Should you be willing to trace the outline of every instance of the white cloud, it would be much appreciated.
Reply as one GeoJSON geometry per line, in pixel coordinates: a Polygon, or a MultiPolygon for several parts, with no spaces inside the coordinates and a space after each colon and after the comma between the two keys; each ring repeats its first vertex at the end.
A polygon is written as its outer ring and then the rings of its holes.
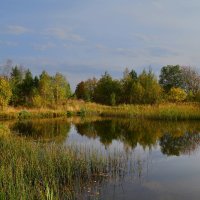
{"type": "Polygon", "coordinates": [[[128,60],[131,58],[135,58],[141,56],[139,55],[144,55],[144,50],[132,48],[120,47],[109,47],[101,44],[97,44],[95,47],[98,51],[102,53],[104,57],[104,61],[107,58],[113,60],[113,57],[115,57],[115,60],[119,58],[119,57],[128,60]]]}
{"type": "Polygon", "coordinates": [[[98,44],[94,47],[97,47],[95,48],[99,50],[103,50],[107,49],[107,47],[101,44],[98,44]]]}
{"type": "Polygon", "coordinates": [[[44,51],[55,47],[56,45],[50,42],[49,42],[45,44],[34,44],[32,45],[33,49],[41,51],[44,51]]]}
{"type": "Polygon", "coordinates": [[[80,35],[73,33],[73,31],[69,29],[65,28],[49,28],[45,30],[44,30],[43,34],[47,36],[51,36],[62,40],[68,40],[80,42],[84,41],[84,40],[80,35]]]}
{"type": "Polygon", "coordinates": [[[148,51],[150,56],[155,57],[168,57],[177,56],[180,54],[173,49],[165,47],[159,46],[151,46],[153,47],[148,47],[147,50],[148,51]]]}
{"type": "Polygon", "coordinates": [[[135,33],[134,32],[133,37],[140,42],[142,42],[146,44],[153,43],[157,42],[159,39],[159,37],[158,36],[154,34],[155,35],[151,34],[138,33],[135,33]]]}
{"type": "Polygon", "coordinates": [[[18,43],[17,42],[5,41],[1,41],[0,39],[0,46],[8,46],[13,47],[18,46],[18,43]]]}
{"type": "Polygon", "coordinates": [[[8,25],[5,30],[6,31],[1,31],[8,34],[18,35],[21,35],[26,33],[31,32],[31,30],[25,27],[17,25],[8,25]]]}

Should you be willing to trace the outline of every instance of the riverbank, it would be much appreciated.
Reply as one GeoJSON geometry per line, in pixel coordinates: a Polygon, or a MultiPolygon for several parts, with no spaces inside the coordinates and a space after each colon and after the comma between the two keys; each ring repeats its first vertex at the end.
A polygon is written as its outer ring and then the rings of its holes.
{"type": "Polygon", "coordinates": [[[116,107],[114,107],[101,113],[102,116],[112,117],[133,118],[139,118],[157,120],[200,120],[200,105],[199,103],[195,103],[175,104],[170,103],[166,104],[148,105],[123,105],[116,107]]]}
{"type": "Polygon", "coordinates": [[[129,105],[109,106],[101,105],[99,104],[72,100],[74,101],[69,101],[64,105],[52,108],[31,108],[21,107],[15,108],[9,107],[4,111],[0,112],[0,120],[14,119],[43,118],[52,118],[65,117],[80,116],[82,117],[89,116],[116,117],[154,119],[152,120],[200,120],[200,103],[181,103],[177,104],[173,103],[168,103],[152,105],[129,105]]]}
{"type": "Polygon", "coordinates": [[[0,111],[0,120],[19,119],[30,119],[39,118],[37,119],[44,118],[52,118],[65,117],[82,116],[80,117],[89,116],[100,116],[102,112],[103,112],[111,107],[102,105],[98,104],[92,103],[87,103],[83,101],[69,100],[71,101],[67,101],[64,105],[57,106],[53,106],[50,108],[41,108],[21,107],[9,107],[4,110],[5,111],[0,111]]]}

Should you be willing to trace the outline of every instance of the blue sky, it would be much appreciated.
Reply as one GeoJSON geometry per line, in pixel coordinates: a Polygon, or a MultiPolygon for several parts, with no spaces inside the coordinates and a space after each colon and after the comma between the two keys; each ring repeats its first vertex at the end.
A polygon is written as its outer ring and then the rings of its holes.
{"type": "Polygon", "coordinates": [[[15,64],[21,64],[31,69],[34,74],[40,74],[42,70],[46,70],[51,74],[58,71],[66,75],[73,88],[79,82],[93,76],[100,77],[106,70],[115,78],[121,77],[125,67],[141,72],[144,67],[151,67],[156,74],[159,74],[160,68],[165,65],[170,64],[190,65],[199,69],[200,63],[200,28],[199,24],[200,18],[200,1],[196,0],[91,0],[0,0],[0,65],[3,65],[7,59],[11,59],[15,64]]]}

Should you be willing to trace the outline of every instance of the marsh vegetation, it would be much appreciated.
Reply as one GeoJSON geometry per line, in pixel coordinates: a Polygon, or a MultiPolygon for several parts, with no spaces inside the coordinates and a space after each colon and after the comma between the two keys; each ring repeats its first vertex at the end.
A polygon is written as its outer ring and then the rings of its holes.
{"type": "MultiPolygon", "coordinates": [[[[174,156],[178,156],[173,163],[179,163],[180,159],[187,155],[191,155],[195,152],[197,158],[199,154],[198,152],[200,141],[200,126],[198,121],[168,122],[136,119],[131,119],[107,118],[102,120],[101,118],[77,118],[71,119],[62,118],[49,120],[45,119],[6,121],[1,125],[0,144],[0,184],[1,190],[0,195],[1,199],[100,199],[102,198],[109,199],[111,194],[119,192],[113,188],[128,184],[123,190],[130,187],[141,188],[144,183],[148,182],[148,177],[151,172],[158,164],[152,164],[151,159],[156,159],[153,163],[158,159],[150,156],[155,152],[158,157],[157,148],[160,153],[158,158],[169,158],[174,156]]],[[[178,183],[175,189],[179,189],[179,178],[171,176],[171,178],[178,183]]],[[[122,191],[122,199],[133,193],[125,193],[122,191]]],[[[143,188],[143,193],[148,194],[148,191],[143,188]]],[[[139,195],[138,191],[134,191],[135,196],[139,195]]],[[[159,175],[161,169],[166,169],[162,168],[157,171],[159,175]]],[[[167,193],[160,191],[162,195],[167,193]]],[[[167,168],[171,168],[169,163],[167,168]]],[[[158,175],[153,175],[152,179],[158,175]]],[[[162,179],[159,184],[163,184],[162,179]]],[[[183,173],[180,178],[183,179],[183,173]]]]}
{"type": "MultiPolygon", "coordinates": [[[[123,189],[119,196],[124,199],[133,195],[131,187],[135,188],[134,195],[141,199],[145,199],[143,195],[147,195],[151,200],[166,194],[172,199],[176,197],[182,199],[177,193],[172,194],[158,187],[159,193],[152,191],[156,184],[168,188],[175,182],[178,184],[169,190],[185,191],[180,184],[181,180],[172,174],[168,175],[172,180],[171,184],[165,182],[167,172],[165,170],[170,169],[179,174],[186,182],[184,174],[188,170],[195,175],[187,177],[194,186],[192,177],[197,177],[200,171],[191,167],[191,156],[196,152],[194,164],[199,156],[200,130],[199,122],[200,118],[200,77],[198,72],[191,67],[175,66],[168,65],[163,67],[158,80],[152,70],[143,70],[139,75],[133,70],[125,69],[122,79],[114,79],[106,71],[99,80],[95,78],[80,82],[73,93],[65,76],[60,73],[51,76],[45,70],[38,76],[33,77],[31,71],[12,65],[9,75],[0,75],[0,119],[10,121],[2,121],[0,128],[0,199],[111,199],[111,186],[118,184],[124,184],[129,189],[126,194],[123,189]],[[148,181],[149,168],[152,165],[157,168],[157,173],[150,176],[150,180],[155,181],[155,185],[148,181]],[[180,167],[172,169],[170,157],[176,158],[174,163],[180,167]],[[186,165],[180,166],[180,161],[186,162],[186,165]],[[150,162],[151,155],[156,164],[150,162]],[[185,161],[183,156],[190,156],[185,161]],[[162,160],[166,159],[167,164],[162,160]],[[189,166],[186,170],[185,166],[189,166]]],[[[199,192],[189,187],[188,191],[193,191],[193,197],[199,196],[199,192]]]]}

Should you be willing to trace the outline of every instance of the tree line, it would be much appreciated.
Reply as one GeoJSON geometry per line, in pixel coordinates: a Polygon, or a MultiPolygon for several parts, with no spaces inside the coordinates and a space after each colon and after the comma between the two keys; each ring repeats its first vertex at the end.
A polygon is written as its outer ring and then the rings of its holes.
{"type": "Polygon", "coordinates": [[[1,73],[0,80],[0,105],[3,110],[7,105],[16,106],[48,107],[55,105],[61,105],[65,103],[67,99],[72,98],[81,99],[85,101],[94,102],[107,105],[130,104],[152,104],[169,101],[172,102],[193,101],[200,102],[200,74],[193,68],[188,66],[168,65],[161,68],[159,80],[155,75],[151,69],[142,71],[142,73],[137,74],[135,70],[130,70],[126,68],[123,73],[123,77],[120,79],[115,79],[108,73],[103,74],[100,79],[94,78],[79,82],[74,93],[71,92],[70,85],[63,74],[57,73],[51,77],[45,70],[38,76],[33,76],[29,69],[25,69],[19,66],[11,67],[10,73],[1,73]]]}
{"type": "Polygon", "coordinates": [[[189,66],[168,65],[161,68],[159,79],[154,74],[151,69],[147,70],[149,71],[143,70],[141,74],[138,74],[133,70],[130,71],[126,68],[123,74],[123,78],[119,80],[112,78],[107,72],[98,80],[94,78],[85,81],[81,81],[76,87],[75,94],[78,99],[82,99],[86,101],[93,101],[99,103],[108,105],[129,104],[152,104],[169,101],[171,102],[194,101],[200,102],[200,76],[198,72],[193,68],[189,66]]]}
{"type": "Polygon", "coordinates": [[[16,66],[11,69],[11,71],[8,75],[2,74],[0,77],[0,103],[1,109],[4,109],[8,104],[12,106],[45,107],[50,107],[53,105],[57,105],[62,104],[65,100],[71,96],[71,91],[70,86],[64,75],[60,73],[56,73],[54,76],[50,76],[45,70],[38,76],[33,76],[30,70],[26,70],[19,66],[16,66]]]}

